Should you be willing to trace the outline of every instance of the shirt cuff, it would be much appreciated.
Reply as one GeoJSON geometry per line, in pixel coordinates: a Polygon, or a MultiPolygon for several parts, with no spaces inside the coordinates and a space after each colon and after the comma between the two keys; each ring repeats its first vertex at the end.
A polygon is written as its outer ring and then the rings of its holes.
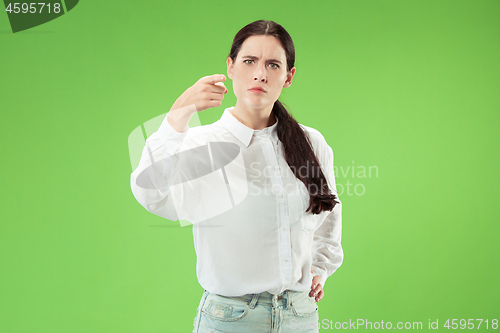
{"type": "MultiPolygon", "coordinates": [[[[187,127],[188,129],[184,132],[177,132],[170,124],[167,119],[168,115],[169,115],[170,111],[166,114],[166,116],[159,129],[161,131],[173,131],[178,134],[186,134],[189,130],[190,128],[188,123],[187,127]]],[[[191,104],[191,105],[177,109],[176,108],[176,112],[180,112],[181,109],[182,111],[188,113],[192,113],[194,116],[197,112],[195,104],[191,104]]]]}
{"type": "Polygon", "coordinates": [[[163,133],[167,133],[172,132],[175,134],[185,135],[189,130],[190,129],[189,125],[187,125],[188,129],[186,132],[177,132],[170,124],[167,118],[168,118],[169,113],[167,113],[158,130],[162,132],[163,133]]]}
{"type": "Polygon", "coordinates": [[[324,288],[327,278],[328,277],[326,271],[323,270],[313,265],[313,277],[317,275],[319,275],[321,279],[319,283],[321,283],[322,287],[324,288]]]}

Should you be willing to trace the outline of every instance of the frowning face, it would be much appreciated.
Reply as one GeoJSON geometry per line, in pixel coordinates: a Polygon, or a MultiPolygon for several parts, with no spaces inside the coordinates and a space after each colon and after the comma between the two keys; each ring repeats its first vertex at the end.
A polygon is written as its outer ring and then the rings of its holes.
{"type": "Polygon", "coordinates": [[[288,73],[286,66],[286,53],[277,37],[271,36],[258,35],[249,37],[244,41],[234,62],[229,56],[227,59],[228,73],[228,77],[233,80],[233,90],[237,98],[237,104],[243,104],[245,108],[254,109],[269,109],[280,96],[282,89],[290,86],[295,72],[295,66],[288,73]],[[261,90],[251,89],[256,87],[261,88],[261,90]]]}

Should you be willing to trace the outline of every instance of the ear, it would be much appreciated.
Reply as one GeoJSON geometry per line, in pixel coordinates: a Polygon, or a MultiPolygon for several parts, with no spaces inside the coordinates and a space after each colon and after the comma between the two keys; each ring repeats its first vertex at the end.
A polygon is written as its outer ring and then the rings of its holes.
{"type": "Polygon", "coordinates": [[[295,72],[296,72],[296,68],[294,67],[290,70],[291,71],[287,73],[287,77],[285,82],[283,86],[283,88],[291,87],[289,86],[291,85],[295,72]]]}
{"type": "Polygon", "coordinates": [[[231,58],[232,57],[228,57],[226,61],[227,63],[227,73],[229,78],[232,79],[233,79],[233,62],[231,58]]]}

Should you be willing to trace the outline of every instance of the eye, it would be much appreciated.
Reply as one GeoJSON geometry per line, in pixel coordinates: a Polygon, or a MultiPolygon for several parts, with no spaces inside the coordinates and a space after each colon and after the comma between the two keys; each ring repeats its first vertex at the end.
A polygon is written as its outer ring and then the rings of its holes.
{"type": "Polygon", "coordinates": [[[275,67],[271,67],[277,69],[279,68],[279,65],[275,63],[271,63],[271,65],[275,65],[275,67]]]}
{"type": "Polygon", "coordinates": [[[244,63],[248,64],[247,61],[252,61],[253,63],[253,60],[244,60],[244,63]]]}

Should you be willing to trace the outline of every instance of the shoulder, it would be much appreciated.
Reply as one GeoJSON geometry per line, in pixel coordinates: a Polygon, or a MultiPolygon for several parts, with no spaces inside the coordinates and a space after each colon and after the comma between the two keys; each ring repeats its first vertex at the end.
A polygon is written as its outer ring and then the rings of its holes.
{"type": "Polygon", "coordinates": [[[299,123],[299,124],[304,131],[308,136],[310,140],[314,147],[321,148],[326,148],[323,146],[328,146],[328,143],[327,143],[325,138],[321,132],[316,129],[299,123]]]}
{"type": "Polygon", "coordinates": [[[309,136],[312,139],[318,141],[327,143],[323,135],[316,129],[306,125],[299,123],[299,124],[302,128],[309,136]]]}
{"type": "Polygon", "coordinates": [[[313,147],[313,149],[317,157],[321,159],[326,159],[333,158],[333,151],[327,142],[324,136],[321,132],[314,128],[298,123],[307,135],[313,147]]]}

